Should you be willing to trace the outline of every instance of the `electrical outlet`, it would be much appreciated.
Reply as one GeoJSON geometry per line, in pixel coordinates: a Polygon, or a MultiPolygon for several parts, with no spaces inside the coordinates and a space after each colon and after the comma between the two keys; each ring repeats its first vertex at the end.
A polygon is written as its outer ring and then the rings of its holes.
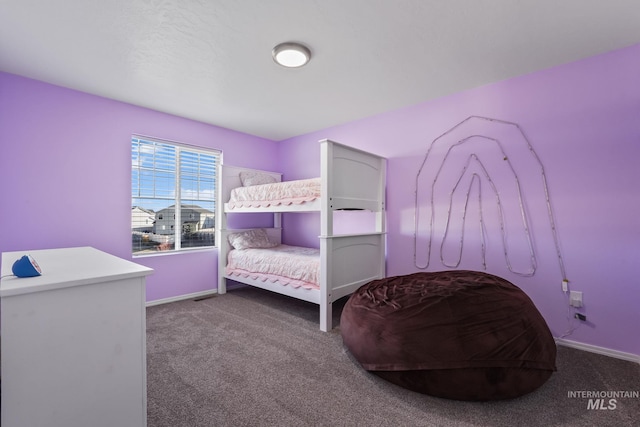
{"type": "Polygon", "coordinates": [[[569,302],[570,300],[570,305],[574,307],[582,307],[583,305],[582,292],[580,291],[570,291],[569,302]]]}

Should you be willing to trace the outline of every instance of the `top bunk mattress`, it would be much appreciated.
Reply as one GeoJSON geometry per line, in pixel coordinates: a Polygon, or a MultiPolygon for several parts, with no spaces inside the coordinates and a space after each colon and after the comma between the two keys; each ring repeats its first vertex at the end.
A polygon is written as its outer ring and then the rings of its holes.
{"type": "Polygon", "coordinates": [[[264,184],[242,187],[238,187],[231,190],[229,202],[226,205],[226,209],[231,210],[241,208],[264,208],[282,206],[298,205],[315,200],[320,198],[321,186],[321,182],[320,178],[307,179],[264,184]]]}

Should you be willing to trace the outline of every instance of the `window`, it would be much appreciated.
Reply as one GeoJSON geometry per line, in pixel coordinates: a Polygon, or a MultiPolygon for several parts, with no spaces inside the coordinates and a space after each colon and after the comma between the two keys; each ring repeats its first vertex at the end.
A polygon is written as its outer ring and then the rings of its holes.
{"type": "Polygon", "coordinates": [[[135,256],[162,251],[176,251],[200,247],[211,247],[215,245],[216,174],[217,168],[221,153],[215,150],[202,149],[179,144],[173,142],[133,135],[131,142],[132,176],[132,252],[135,256]]]}

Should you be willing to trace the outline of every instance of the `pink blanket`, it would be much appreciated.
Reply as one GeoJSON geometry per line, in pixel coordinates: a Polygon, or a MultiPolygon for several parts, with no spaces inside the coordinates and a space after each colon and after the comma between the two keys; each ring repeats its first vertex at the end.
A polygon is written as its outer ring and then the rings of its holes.
{"type": "Polygon", "coordinates": [[[310,179],[298,180],[234,188],[231,192],[228,207],[232,209],[234,208],[263,207],[298,204],[314,200],[320,197],[321,182],[319,177],[310,179]]]}
{"type": "Polygon", "coordinates": [[[275,283],[308,289],[319,289],[320,267],[319,249],[283,245],[279,245],[273,248],[265,249],[255,249],[231,250],[228,255],[228,261],[225,273],[230,276],[248,277],[256,280],[269,281],[275,283]]]}

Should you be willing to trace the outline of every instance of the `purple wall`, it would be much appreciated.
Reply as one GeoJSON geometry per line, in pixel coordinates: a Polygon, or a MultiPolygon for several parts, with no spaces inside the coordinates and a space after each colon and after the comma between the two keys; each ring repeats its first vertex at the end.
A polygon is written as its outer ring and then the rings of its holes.
{"type": "MultiPolygon", "coordinates": [[[[640,355],[638,335],[640,288],[635,278],[640,252],[640,199],[637,160],[640,155],[640,45],[561,66],[277,143],[267,140],[7,74],[0,73],[0,252],[88,245],[130,260],[130,137],[133,132],[223,150],[226,163],[285,172],[285,180],[319,176],[319,139],[328,138],[388,157],[388,275],[413,273],[414,196],[416,175],[433,140],[472,114],[518,123],[539,156],[545,170],[567,276],[573,290],[583,291],[587,321],[567,339],[640,355]]],[[[511,280],[530,295],[558,337],[568,328],[566,296],[560,290],[561,275],[537,170],[519,169],[539,267],[533,277],[521,277],[506,270],[495,223],[487,222],[487,270],[511,280]]],[[[156,270],[148,279],[147,299],[151,301],[216,288],[216,251],[199,252],[135,259],[156,270]]],[[[316,214],[284,216],[286,243],[316,245],[320,225],[316,214]]],[[[477,219],[469,218],[460,268],[479,269],[477,219]]],[[[526,268],[527,247],[522,238],[509,244],[509,252],[526,268]]],[[[492,178],[502,186],[513,182],[513,176],[494,166],[492,178]]],[[[472,128],[465,132],[478,132],[509,141],[515,140],[502,132],[472,128]]],[[[508,154],[514,163],[526,165],[529,154],[521,150],[508,154]]],[[[491,193],[483,180],[483,204],[489,218],[491,193]]],[[[460,165],[443,170],[443,179],[453,180],[460,171],[460,165]]],[[[506,188],[501,195],[506,206],[514,207],[513,192],[506,188]]],[[[428,271],[445,269],[438,256],[433,255],[428,271]]],[[[492,149],[476,144],[472,150],[487,157],[492,149]]],[[[437,232],[433,248],[440,248],[439,236],[437,232]]],[[[347,217],[344,230],[351,226],[347,217]]]]}
{"type": "MultiPolygon", "coordinates": [[[[640,320],[640,285],[636,276],[640,258],[640,167],[640,44],[628,48],[547,70],[516,78],[284,141],[278,145],[281,168],[287,179],[305,178],[319,175],[318,139],[327,138],[386,156],[388,160],[387,208],[388,232],[387,272],[390,276],[419,271],[414,265],[414,195],[417,173],[433,140],[470,116],[477,115],[518,123],[544,165],[564,265],[571,289],[584,292],[584,307],[580,310],[588,319],[566,339],[640,355],[640,341],[637,330],[640,320]]],[[[436,143],[421,183],[422,207],[429,205],[429,189],[446,147],[469,135],[491,136],[503,143],[521,183],[538,266],[533,277],[522,277],[509,271],[504,258],[494,195],[486,179],[482,181],[482,209],[487,229],[487,271],[505,277],[527,292],[546,319],[555,337],[562,336],[567,328],[567,298],[561,290],[562,275],[547,211],[540,170],[531,164],[532,154],[522,147],[522,139],[512,131],[475,122],[436,143]]],[[[495,147],[484,138],[477,138],[476,144],[462,153],[464,158],[473,151],[485,160],[507,211],[508,227],[516,224],[519,216],[518,199],[513,190],[514,175],[495,161],[495,147]]],[[[482,269],[477,201],[479,186],[477,182],[472,188],[460,269],[482,269]]],[[[288,215],[284,218],[285,242],[293,244],[317,244],[318,224],[316,217],[288,215]]],[[[529,248],[518,228],[509,234],[508,253],[513,260],[512,266],[525,271],[529,264],[529,248]]],[[[436,222],[429,271],[449,269],[441,263],[439,253],[444,225],[441,214],[436,222]]],[[[451,183],[464,167],[458,161],[447,161],[437,182],[451,183]]],[[[450,190],[434,192],[437,209],[446,213],[450,190]]],[[[458,222],[445,252],[450,259],[462,227],[458,222]]]]}
{"type": "MultiPolygon", "coordinates": [[[[275,142],[209,125],[0,72],[0,252],[78,246],[91,246],[126,259],[131,259],[130,212],[130,184],[131,176],[130,139],[132,132],[222,150],[226,162],[254,168],[276,169],[277,150],[275,142]]],[[[147,297],[149,301],[214,289],[217,282],[217,250],[137,258],[136,262],[156,269],[147,282],[147,297]]]]}

